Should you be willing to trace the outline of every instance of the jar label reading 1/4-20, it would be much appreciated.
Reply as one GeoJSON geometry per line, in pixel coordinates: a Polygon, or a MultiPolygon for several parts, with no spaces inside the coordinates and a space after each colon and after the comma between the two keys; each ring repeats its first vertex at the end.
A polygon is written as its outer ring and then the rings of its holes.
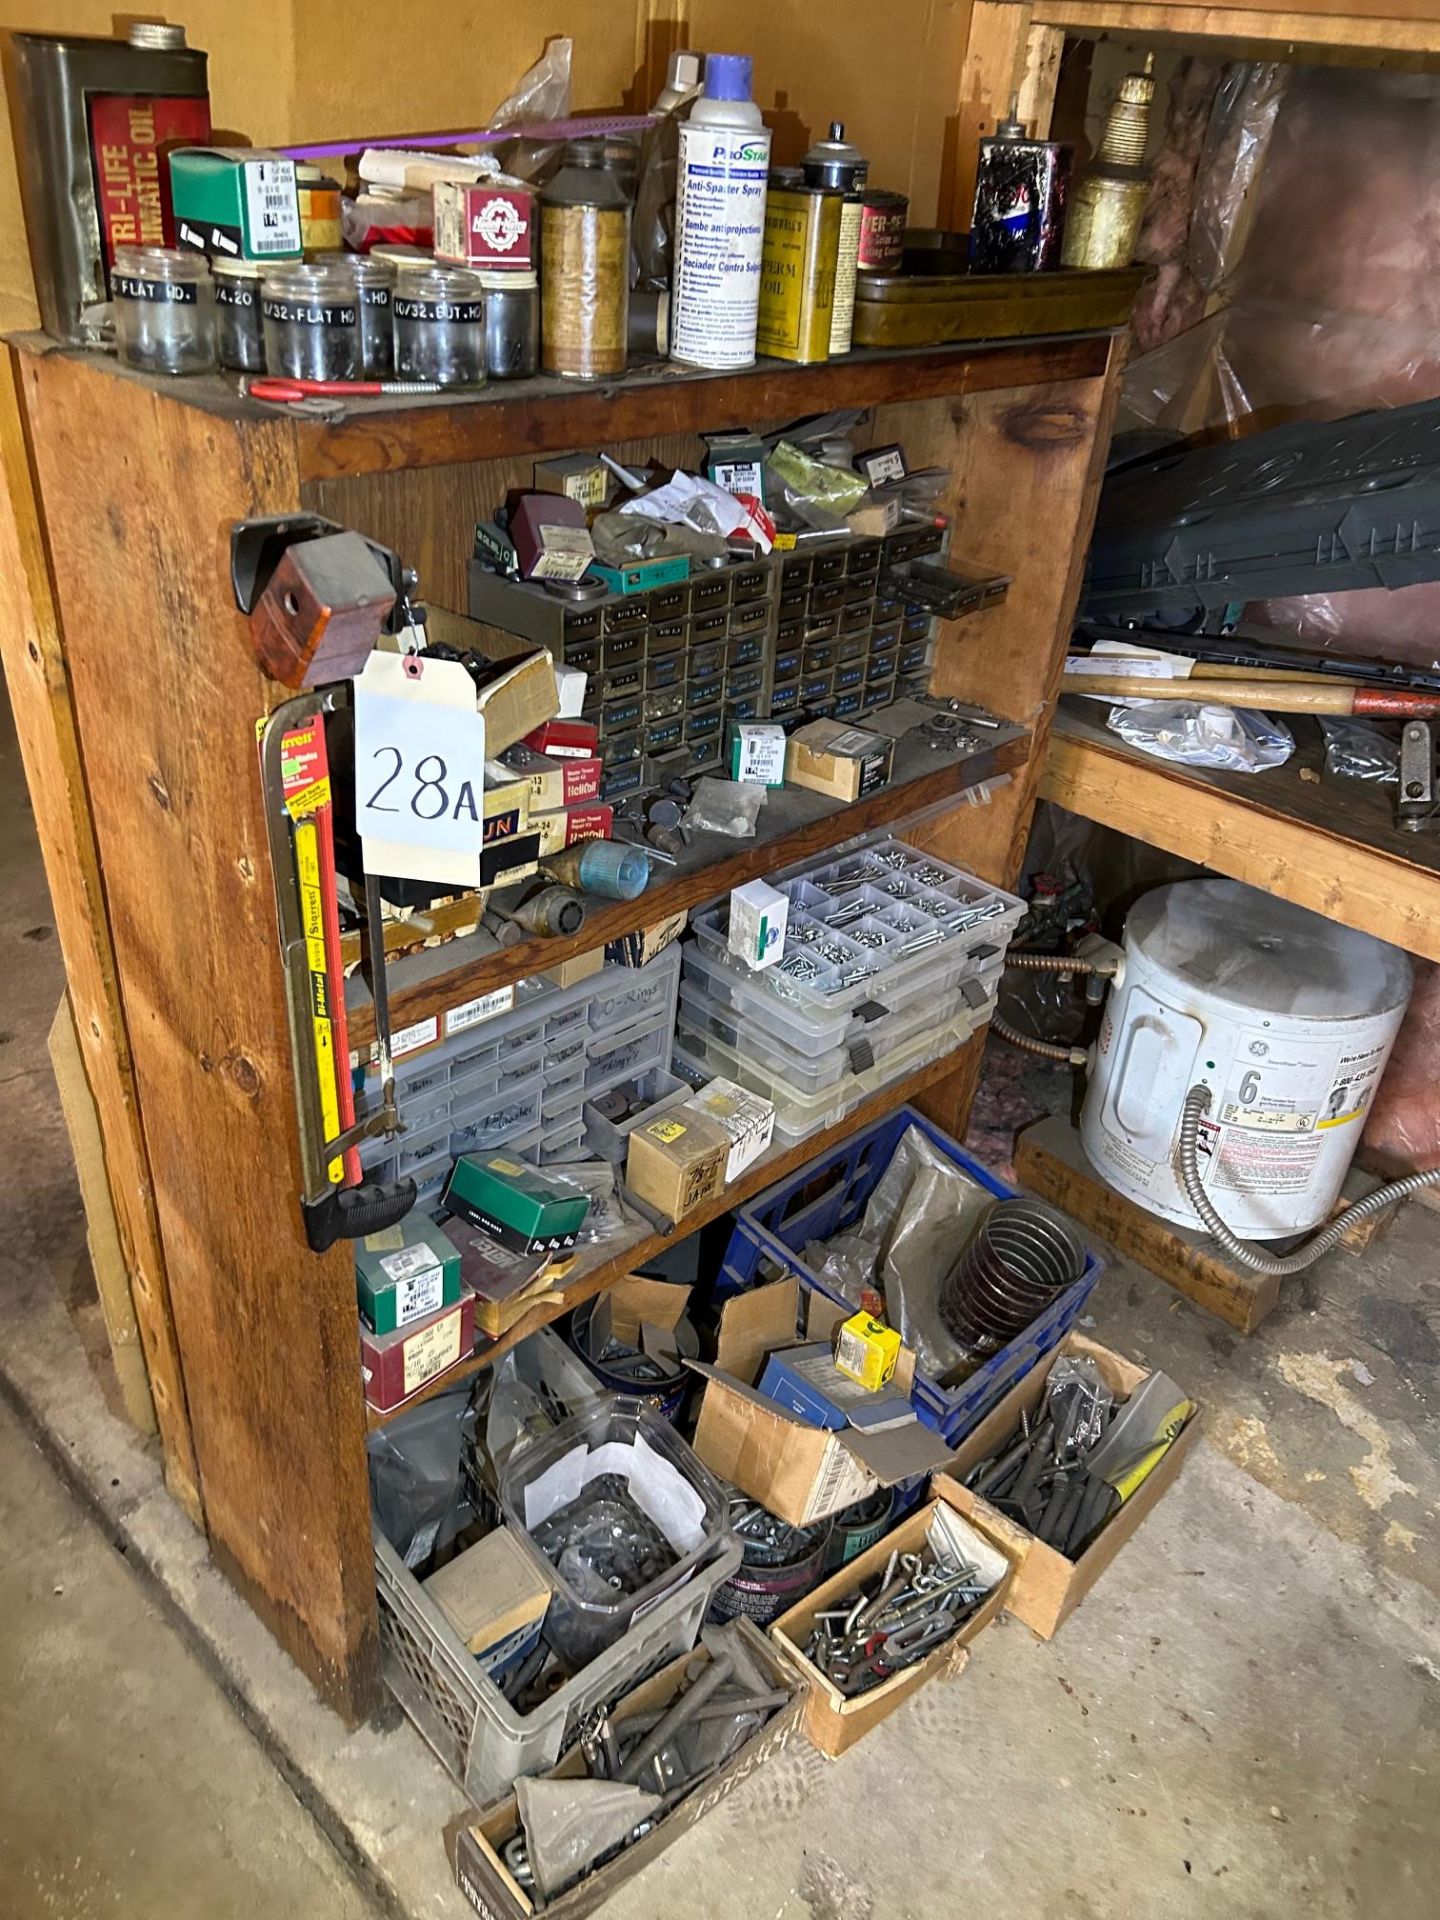
{"type": "Polygon", "coordinates": [[[112,290],[118,296],[125,299],[171,305],[198,305],[198,284],[161,281],[116,274],[112,278],[112,290]]]}
{"type": "Polygon", "coordinates": [[[255,306],[255,294],[252,286],[243,283],[233,284],[217,278],[214,290],[216,302],[218,306],[249,310],[255,306]]]}
{"type": "Polygon", "coordinates": [[[319,327],[352,328],[358,324],[358,310],[353,306],[333,306],[295,302],[266,296],[261,304],[264,319],[277,322],[319,327]]]}
{"type": "Polygon", "coordinates": [[[396,295],[393,309],[396,320],[411,320],[429,323],[442,322],[464,324],[481,323],[484,313],[483,302],[424,301],[396,295]]]}

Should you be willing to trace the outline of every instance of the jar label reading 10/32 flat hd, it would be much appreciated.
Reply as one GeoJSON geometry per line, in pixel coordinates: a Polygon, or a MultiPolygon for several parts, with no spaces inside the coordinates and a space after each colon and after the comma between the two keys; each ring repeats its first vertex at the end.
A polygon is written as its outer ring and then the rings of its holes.
{"type": "Polygon", "coordinates": [[[112,277],[112,289],[120,298],[169,305],[195,305],[199,301],[197,284],[168,282],[117,274],[112,277]]]}
{"type": "Polygon", "coordinates": [[[358,324],[358,312],[354,305],[334,306],[291,301],[266,295],[262,304],[263,317],[274,322],[333,328],[352,328],[358,324]]]}

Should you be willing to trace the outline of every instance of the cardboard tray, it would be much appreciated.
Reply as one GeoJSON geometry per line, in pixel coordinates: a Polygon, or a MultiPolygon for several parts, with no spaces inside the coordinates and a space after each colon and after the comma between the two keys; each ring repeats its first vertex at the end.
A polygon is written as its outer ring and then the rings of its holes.
{"type": "Polygon", "coordinates": [[[1173,1483],[1200,1430],[1200,1404],[1195,1402],[1182,1430],[1158,1463],[1076,1562],[1069,1559],[957,1483],[974,1465],[996,1453],[1019,1427],[1021,1412],[1030,1413],[1040,1404],[1051,1367],[1064,1354],[1091,1356],[1111,1389],[1129,1396],[1152,1371],[1073,1331],[1022,1379],[960,1445],[945,1476],[956,1479],[955,1504],[1019,1560],[1006,1608],[1042,1639],[1051,1639],[1173,1483]]]}
{"type": "MultiPolygon", "coordinates": [[[[791,1742],[800,1718],[803,1693],[795,1675],[749,1620],[736,1622],[750,1652],[777,1688],[793,1689],[794,1697],[719,1771],[671,1811],[651,1832],[547,1904],[533,1889],[521,1888],[503,1863],[503,1848],[520,1826],[515,1794],[509,1793],[479,1814],[464,1816],[446,1829],[446,1844],[460,1892],[483,1920],[531,1920],[542,1914],[549,1920],[578,1920],[606,1903],[623,1883],[657,1857],[747,1777],[791,1742]]],[[[678,1658],[632,1691],[618,1707],[642,1710],[667,1702],[679,1689],[682,1678],[697,1658],[709,1658],[703,1646],[678,1658]]],[[[584,1775],[584,1762],[574,1747],[544,1778],[566,1779],[584,1775]]]]}
{"type": "Polygon", "coordinates": [[[968,1661],[970,1644],[996,1617],[1005,1604],[1019,1558],[1018,1548],[992,1521],[1000,1517],[967,1510],[957,1495],[965,1492],[946,1476],[937,1475],[931,1482],[932,1498],[861,1554],[849,1561],[777,1620],[768,1631],[783,1654],[805,1680],[807,1689],[803,1720],[805,1734],[816,1749],[832,1759],[847,1751],[932,1677],[958,1674],[968,1661]],[[848,1699],[802,1652],[818,1613],[841,1603],[877,1571],[883,1573],[892,1551],[911,1552],[925,1539],[931,1518],[938,1507],[948,1507],[969,1520],[974,1527],[1009,1562],[1009,1570],[966,1624],[923,1659],[862,1694],[848,1699]]]}

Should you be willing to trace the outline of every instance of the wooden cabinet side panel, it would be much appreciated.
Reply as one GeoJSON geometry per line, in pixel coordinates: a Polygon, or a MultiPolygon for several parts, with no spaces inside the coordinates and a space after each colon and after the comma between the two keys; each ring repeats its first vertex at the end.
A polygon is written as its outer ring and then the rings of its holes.
{"type": "MultiPolygon", "coordinates": [[[[974,394],[925,407],[923,428],[912,410],[902,437],[911,466],[943,466],[951,476],[941,503],[952,516],[951,563],[963,569],[1009,574],[1012,583],[1002,604],[940,626],[931,691],[972,701],[1034,729],[1030,759],[984,806],[956,808],[915,835],[938,853],[1009,887],[1020,869],[1076,607],[1112,427],[1121,349],[1117,341],[1104,378],[974,394]]],[[[875,432],[884,439],[894,416],[878,411],[875,432]]]]}
{"type": "Polygon", "coordinates": [[[280,695],[254,664],[246,623],[230,600],[228,538],[236,518],[294,509],[298,488],[290,423],[226,423],[74,360],[26,360],[23,373],[66,645],[212,1548],[273,1631],[341,1712],[360,1714],[378,1697],[378,1656],[351,1249],[343,1243],[321,1258],[306,1249],[297,1202],[298,1141],[273,897],[257,759],[255,722],[280,695]]]}
{"type": "Polygon", "coordinates": [[[0,576],[8,586],[9,616],[0,625],[0,649],[66,972],[81,1056],[103,1135],[106,1174],[163,1450],[167,1485],[197,1525],[204,1523],[201,1495],[150,1174],[136,1103],[134,1077],[70,687],[21,412],[13,356],[0,354],[0,576]]]}

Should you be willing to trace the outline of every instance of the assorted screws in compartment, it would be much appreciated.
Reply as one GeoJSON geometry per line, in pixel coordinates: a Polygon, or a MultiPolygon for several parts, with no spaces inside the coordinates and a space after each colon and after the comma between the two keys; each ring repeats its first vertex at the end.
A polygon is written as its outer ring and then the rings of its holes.
{"type": "Polygon", "coordinates": [[[847,1698],[863,1693],[924,1658],[934,1648],[953,1635],[979,1608],[990,1589],[979,1569],[949,1554],[906,1553],[892,1552],[884,1571],[857,1590],[844,1605],[818,1613],[804,1650],[807,1657],[847,1698]]]}

